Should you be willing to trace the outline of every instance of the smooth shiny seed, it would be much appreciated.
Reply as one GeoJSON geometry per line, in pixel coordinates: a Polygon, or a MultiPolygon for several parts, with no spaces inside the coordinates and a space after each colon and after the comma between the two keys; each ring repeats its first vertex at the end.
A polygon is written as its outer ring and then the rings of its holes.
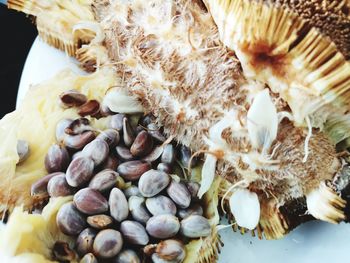
{"type": "Polygon", "coordinates": [[[65,174],[60,172],[56,172],[56,173],[49,174],[43,177],[42,177],[34,183],[32,184],[31,189],[31,196],[41,198],[47,197],[48,195],[47,189],[48,185],[48,182],[54,177],[62,175],[66,175],[65,174]]]}
{"type": "Polygon", "coordinates": [[[23,140],[18,140],[17,143],[17,149],[18,159],[19,157],[18,163],[20,163],[27,159],[29,155],[30,151],[29,144],[27,141],[23,140]]]}
{"type": "Polygon", "coordinates": [[[112,116],[111,116],[109,124],[109,128],[114,129],[118,131],[122,131],[123,127],[123,120],[125,117],[125,115],[123,114],[116,114],[112,116]]]}
{"type": "Polygon", "coordinates": [[[185,259],[186,255],[186,251],[184,245],[181,241],[173,239],[169,239],[167,240],[162,241],[157,245],[156,250],[156,252],[159,256],[161,259],[177,262],[181,262],[185,259]]]}
{"type": "Polygon", "coordinates": [[[146,115],[141,118],[140,117],[139,124],[140,124],[144,127],[148,127],[147,126],[155,121],[155,117],[151,114],[148,114],[146,115]]]}
{"type": "Polygon", "coordinates": [[[66,180],[65,174],[62,173],[61,175],[55,176],[49,180],[47,187],[47,190],[50,197],[55,197],[72,195],[74,193],[74,189],[70,186],[68,184],[66,180]]]}
{"type": "Polygon", "coordinates": [[[117,263],[141,263],[141,261],[139,257],[136,252],[130,249],[126,249],[122,251],[117,255],[117,256],[114,262],[117,263]]]}
{"type": "Polygon", "coordinates": [[[113,218],[107,215],[101,214],[99,215],[95,215],[87,217],[87,223],[92,227],[96,229],[105,229],[109,227],[113,224],[113,218]]]}
{"type": "Polygon", "coordinates": [[[66,107],[77,107],[82,105],[87,101],[87,97],[83,94],[76,90],[69,90],[60,94],[60,100],[63,106],[66,107]]]}
{"type": "MultiPolygon", "coordinates": [[[[181,145],[179,150],[180,160],[185,167],[188,167],[192,156],[192,151],[187,147],[183,145],[181,145]]],[[[199,161],[197,157],[193,157],[191,163],[191,168],[195,167],[198,163],[198,161],[199,161]]]]}
{"type": "Polygon", "coordinates": [[[99,232],[95,238],[94,242],[93,247],[94,254],[98,257],[105,258],[111,258],[115,256],[120,252],[123,245],[123,241],[122,236],[118,231],[111,229],[107,229],[99,232]]]}
{"type": "Polygon", "coordinates": [[[90,100],[88,101],[79,107],[78,111],[77,111],[80,116],[84,117],[89,115],[91,116],[95,116],[99,113],[100,109],[100,103],[96,100],[90,100]]]}
{"type": "Polygon", "coordinates": [[[108,203],[105,197],[99,192],[95,190],[89,188],[85,188],[80,190],[74,195],[73,201],[78,210],[86,214],[91,215],[103,213],[107,211],[108,211],[108,203]]]}
{"type": "Polygon", "coordinates": [[[123,146],[118,146],[115,148],[116,150],[117,155],[121,160],[126,161],[130,161],[134,159],[134,156],[133,156],[128,148],[123,146]]]}
{"type": "Polygon", "coordinates": [[[76,135],[81,134],[87,131],[92,131],[93,129],[90,125],[89,120],[85,118],[78,118],[71,122],[64,130],[66,134],[72,135],[76,135]]]}
{"type": "Polygon", "coordinates": [[[169,174],[171,173],[172,169],[170,165],[166,163],[159,163],[157,167],[157,170],[162,171],[169,174]]]}
{"type": "Polygon", "coordinates": [[[119,143],[120,139],[120,137],[119,132],[113,129],[107,129],[103,131],[97,136],[97,139],[100,139],[106,142],[110,148],[110,149],[114,147],[119,143]]]}
{"type": "Polygon", "coordinates": [[[119,161],[117,157],[116,157],[112,154],[110,154],[107,158],[101,165],[101,169],[103,170],[107,169],[116,170],[120,162],[119,161]]]}
{"type": "Polygon", "coordinates": [[[56,126],[56,141],[60,143],[64,141],[65,136],[67,135],[65,131],[65,129],[74,121],[71,119],[63,119],[59,121],[56,126]]]}
{"type": "Polygon", "coordinates": [[[113,218],[118,222],[121,222],[127,218],[129,213],[128,205],[128,201],[126,199],[124,194],[121,190],[117,188],[113,188],[111,192],[110,193],[109,199],[110,213],[113,218]]]}
{"type": "Polygon", "coordinates": [[[78,235],[86,226],[86,222],[85,218],[82,213],[81,214],[75,206],[74,206],[72,202],[70,202],[63,205],[62,206],[59,210],[57,214],[56,219],[57,225],[61,231],[63,233],[67,235],[78,235]]]}
{"type": "Polygon", "coordinates": [[[146,224],[148,220],[149,220],[151,216],[147,210],[144,203],[145,201],[146,200],[142,197],[136,196],[131,196],[128,201],[129,209],[133,219],[143,224],[146,224]]]}
{"type": "Polygon", "coordinates": [[[183,219],[191,215],[203,215],[203,209],[201,205],[197,204],[194,204],[192,205],[186,209],[180,209],[178,213],[179,217],[182,219],[183,219]]]}
{"type": "Polygon", "coordinates": [[[162,134],[159,128],[156,124],[152,123],[151,122],[148,126],[147,124],[147,129],[150,135],[157,141],[161,143],[164,143],[166,141],[166,137],[162,134]]]}
{"type": "Polygon", "coordinates": [[[49,149],[45,157],[45,167],[48,173],[59,172],[64,172],[67,168],[69,164],[70,160],[69,154],[66,148],[62,146],[55,144],[49,148],[49,149]]]}
{"type": "Polygon", "coordinates": [[[120,230],[124,238],[128,243],[136,245],[144,245],[148,244],[149,240],[148,234],[147,233],[144,227],[139,223],[134,221],[127,220],[122,222],[120,226],[120,230]]]}
{"type": "Polygon", "coordinates": [[[161,145],[157,146],[149,153],[149,154],[142,158],[142,160],[147,162],[152,163],[158,160],[160,156],[161,156],[163,152],[163,148],[165,148],[161,145]]]}
{"type": "Polygon", "coordinates": [[[171,199],[165,196],[161,195],[153,197],[147,198],[145,203],[148,210],[152,215],[169,214],[175,215],[177,211],[176,205],[174,203],[171,199]]]}
{"type": "Polygon", "coordinates": [[[157,253],[153,253],[151,257],[153,263],[176,263],[172,261],[168,261],[161,258],[160,257],[157,253]]]}
{"type": "Polygon", "coordinates": [[[68,243],[60,241],[56,241],[54,245],[52,251],[53,249],[54,258],[60,261],[72,261],[75,259],[75,255],[74,251],[70,248],[68,243]]]}
{"type": "Polygon", "coordinates": [[[149,135],[147,131],[141,131],[136,137],[133,143],[130,148],[130,151],[133,156],[139,157],[149,154],[153,147],[153,140],[151,136],[149,135]]]}
{"type": "Polygon", "coordinates": [[[191,202],[191,195],[186,186],[186,185],[180,182],[177,182],[174,180],[173,179],[167,189],[167,193],[169,196],[178,206],[182,208],[188,208],[191,202]]]}
{"type": "Polygon", "coordinates": [[[107,170],[103,170],[96,174],[91,180],[89,184],[89,188],[100,191],[100,192],[104,192],[111,189],[115,186],[117,181],[118,173],[110,169],[105,169],[107,170]]]}
{"type": "Polygon", "coordinates": [[[166,214],[167,215],[162,215],[154,216],[149,219],[146,225],[146,229],[149,234],[153,237],[161,239],[166,239],[175,236],[178,232],[180,228],[180,224],[178,218],[172,215],[166,214]]]}
{"type": "Polygon", "coordinates": [[[93,251],[93,243],[95,238],[97,234],[97,231],[91,228],[86,228],[81,232],[77,238],[76,243],[76,250],[79,255],[82,256],[93,251]]]}
{"type": "Polygon", "coordinates": [[[128,118],[124,117],[123,120],[123,136],[124,144],[128,147],[130,147],[133,143],[135,139],[135,137],[133,129],[130,124],[128,118]]]}
{"type": "Polygon", "coordinates": [[[109,152],[109,148],[108,144],[104,141],[99,139],[95,139],[89,143],[83,148],[82,153],[85,156],[91,158],[94,162],[95,166],[97,166],[104,162],[108,156],[109,152]]]}
{"type": "Polygon", "coordinates": [[[187,189],[188,189],[191,195],[192,199],[197,199],[198,195],[197,196],[200,186],[200,184],[195,182],[186,182],[187,189]]]}
{"type": "Polygon", "coordinates": [[[81,150],[86,145],[90,142],[95,139],[96,136],[94,132],[92,131],[88,131],[78,135],[67,135],[64,137],[63,144],[68,148],[76,150],[81,150]]]}
{"type": "Polygon", "coordinates": [[[142,197],[142,196],[137,186],[133,185],[130,186],[124,190],[124,195],[125,193],[126,198],[128,198],[132,196],[137,196],[142,197]]]}
{"type": "Polygon", "coordinates": [[[75,187],[81,186],[89,182],[93,174],[94,168],[94,163],[90,158],[84,157],[78,157],[71,162],[67,169],[66,174],[66,179],[68,183],[70,186],[75,187]]]}
{"type": "Polygon", "coordinates": [[[174,146],[172,144],[168,144],[164,146],[164,149],[161,158],[161,162],[163,163],[170,164],[170,165],[174,162],[175,158],[175,153],[174,146]]]}
{"type": "Polygon", "coordinates": [[[89,253],[84,256],[83,257],[80,261],[79,263],[98,263],[98,262],[96,258],[92,253],[89,253]]]}
{"type": "Polygon", "coordinates": [[[138,161],[130,161],[123,163],[118,166],[117,171],[124,179],[132,181],[137,180],[139,179],[142,174],[151,169],[151,165],[149,163],[137,160],[138,161]]]}
{"type": "Polygon", "coordinates": [[[181,221],[181,231],[180,229],[181,234],[185,236],[185,237],[194,238],[205,237],[210,235],[211,233],[211,228],[208,219],[202,216],[198,215],[190,215],[181,221]]]}
{"type": "Polygon", "coordinates": [[[170,179],[169,175],[164,172],[152,169],[144,173],[140,178],[138,185],[139,190],[141,194],[145,197],[152,197],[158,194],[159,193],[169,185],[170,179]]]}

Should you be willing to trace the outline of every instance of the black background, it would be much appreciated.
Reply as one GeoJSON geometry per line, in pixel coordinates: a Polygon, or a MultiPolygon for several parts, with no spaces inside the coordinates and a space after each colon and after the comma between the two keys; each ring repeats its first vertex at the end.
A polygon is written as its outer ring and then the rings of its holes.
{"type": "Polygon", "coordinates": [[[37,34],[36,28],[35,27],[31,20],[22,13],[7,9],[5,5],[0,5],[0,63],[0,85],[1,89],[0,102],[0,118],[2,118],[5,114],[14,110],[15,108],[16,98],[20,79],[25,60],[31,46],[37,34]]]}

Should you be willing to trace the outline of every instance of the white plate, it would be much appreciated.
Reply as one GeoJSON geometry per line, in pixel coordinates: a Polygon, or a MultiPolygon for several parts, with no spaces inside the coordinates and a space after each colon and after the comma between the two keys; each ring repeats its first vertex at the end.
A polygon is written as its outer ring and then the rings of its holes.
{"type": "MultiPolygon", "coordinates": [[[[333,225],[321,222],[310,222],[303,225],[295,230],[282,240],[267,241],[258,239],[250,236],[250,234],[242,235],[238,233],[233,233],[230,228],[225,229],[220,232],[222,239],[225,244],[219,258],[220,263],[289,263],[322,263],[349,262],[350,256],[350,224],[333,225]]],[[[82,73],[78,68],[74,60],[67,57],[64,53],[57,50],[36,39],[30,51],[23,71],[18,94],[17,107],[19,104],[30,84],[38,83],[53,76],[54,74],[64,68],[69,67],[78,72],[82,73]]]]}

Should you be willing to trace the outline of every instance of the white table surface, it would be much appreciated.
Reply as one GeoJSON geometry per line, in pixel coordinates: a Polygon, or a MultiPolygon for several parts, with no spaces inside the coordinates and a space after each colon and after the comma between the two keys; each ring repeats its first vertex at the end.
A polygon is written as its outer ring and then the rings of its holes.
{"type": "MultiPolygon", "coordinates": [[[[299,227],[282,240],[276,240],[272,241],[260,240],[247,234],[243,236],[238,233],[233,233],[230,228],[224,229],[220,233],[225,245],[222,249],[219,259],[219,263],[306,263],[331,263],[350,262],[350,224],[333,225],[322,222],[309,222],[299,227]]],[[[84,74],[76,65],[76,61],[68,57],[62,52],[55,49],[36,39],[30,51],[23,71],[18,94],[17,106],[20,105],[24,95],[30,84],[36,84],[51,77],[57,72],[64,68],[70,67],[77,72],[84,74]]]]}

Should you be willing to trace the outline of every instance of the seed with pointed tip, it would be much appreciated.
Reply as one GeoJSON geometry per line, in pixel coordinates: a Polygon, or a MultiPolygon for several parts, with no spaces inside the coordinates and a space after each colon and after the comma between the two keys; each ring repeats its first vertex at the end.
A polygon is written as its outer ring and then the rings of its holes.
{"type": "Polygon", "coordinates": [[[190,215],[181,221],[181,226],[180,233],[186,237],[193,238],[205,237],[210,235],[211,233],[211,228],[208,219],[202,216],[198,215],[190,215]]]}
{"type": "Polygon", "coordinates": [[[63,119],[59,121],[56,126],[56,141],[60,143],[64,141],[65,136],[67,135],[65,131],[65,129],[74,121],[71,119],[63,119]]]}
{"type": "Polygon", "coordinates": [[[73,201],[78,210],[86,214],[91,215],[102,213],[108,211],[108,203],[105,197],[99,192],[93,189],[87,188],[86,188],[79,190],[74,196],[73,201]]]}
{"type": "Polygon", "coordinates": [[[142,174],[151,169],[151,165],[149,163],[137,160],[138,161],[130,161],[123,163],[118,166],[117,171],[124,179],[132,181],[139,179],[142,174]]]}
{"type": "Polygon", "coordinates": [[[124,144],[128,147],[130,147],[134,141],[135,139],[134,131],[129,122],[129,121],[127,117],[124,117],[123,120],[123,136],[124,144]]]}
{"type": "Polygon", "coordinates": [[[76,243],[76,249],[77,253],[81,256],[86,254],[92,252],[93,248],[93,243],[95,238],[97,234],[97,231],[94,229],[90,228],[86,228],[81,232],[77,238],[76,243]]]}
{"type": "Polygon", "coordinates": [[[114,262],[117,263],[141,263],[140,259],[136,252],[130,249],[126,249],[122,251],[121,251],[117,256],[114,262]]]}
{"type": "Polygon", "coordinates": [[[53,252],[54,258],[60,261],[68,261],[70,262],[74,260],[75,259],[75,255],[74,251],[70,248],[68,243],[61,241],[56,241],[54,245],[52,250],[53,252]]]}
{"type": "Polygon", "coordinates": [[[101,169],[103,170],[107,169],[116,170],[120,162],[119,161],[117,157],[116,157],[112,154],[111,153],[101,165],[101,169]]]}
{"type": "Polygon", "coordinates": [[[109,128],[114,129],[118,131],[121,131],[123,128],[123,120],[125,117],[125,115],[123,114],[116,114],[112,116],[111,116],[109,124],[109,128]]]}
{"type": "Polygon", "coordinates": [[[86,226],[86,220],[82,213],[81,214],[75,206],[74,206],[72,202],[70,202],[63,205],[62,205],[57,214],[56,219],[57,225],[62,232],[63,233],[67,235],[78,235],[86,226]]]}
{"type": "Polygon", "coordinates": [[[159,193],[169,185],[170,179],[169,175],[164,172],[152,169],[144,173],[140,178],[138,185],[141,194],[145,197],[152,197],[159,193]]]}
{"type": "Polygon", "coordinates": [[[109,146],[111,148],[115,147],[119,142],[120,138],[119,132],[113,129],[107,129],[103,131],[97,136],[97,139],[100,139],[106,142],[109,146]]]}
{"type": "Polygon", "coordinates": [[[157,141],[161,143],[163,143],[165,142],[166,138],[161,132],[159,128],[156,124],[152,123],[148,124],[150,125],[147,125],[147,129],[150,135],[157,141]]]}
{"type": "Polygon", "coordinates": [[[90,158],[86,157],[78,157],[71,162],[67,169],[66,174],[66,179],[69,185],[73,187],[76,187],[81,186],[87,183],[91,178],[93,174],[94,168],[94,163],[90,158]]]}
{"type": "Polygon", "coordinates": [[[196,203],[185,209],[180,209],[178,213],[179,217],[182,219],[183,219],[191,215],[203,215],[203,210],[202,206],[196,203]]]}
{"type": "Polygon", "coordinates": [[[161,195],[158,195],[158,196],[147,198],[145,203],[147,208],[150,212],[152,215],[169,214],[175,215],[177,210],[175,205],[173,201],[169,198],[165,196],[161,195]]]}
{"type": "Polygon", "coordinates": [[[110,193],[109,199],[110,213],[113,218],[118,222],[120,222],[124,220],[128,217],[129,211],[128,207],[128,203],[123,192],[119,189],[114,187],[110,193]]]}
{"type": "Polygon", "coordinates": [[[149,135],[147,131],[141,131],[136,137],[133,143],[130,148],[130,151],[132,155],[138,157],[146,155],[152,150],[153,146],[153,140],[151,136],[149,135]]]}
{"type": "Polygon", "coordinates": [[[69,154],[65,147],[55,144],[49,148],[49,149],[45,157],[45,166],[46,170],[50,173],[57,172],[62,172],[66,170],[69,164],[70,160],[69,154]]]}
{"type": "Polygon", "coordinates": [[[147,162],[152,163],[158,160],[161,155],[162,155],[163,151],[163,146],[161,145],[157,146],[149,153],[149,154],[142,158],[142,160],[147,162]]]}
{"type": "Polygon", "coordinates": [[[168,144],[164,146],[164,149],[161,158],[161,162],[163,163],[172,164],[174,162],[175,158],[175,153],[174,146],[172,144],[168,144]]]}
{"type": "Polygon", "coordinates": [[[66,180],[65,174],[62,173],[61,175],[55,176],[49,180],[47,187],[48,195],[49,193],[50,197],[55,197],[72,195],[74,193],[74,189],[70,186],[68,184],[66,180]]]}
{"type": "Polygon", "coordinates": [[[96,229],[105,229],[109,227],[113,224],[113,218],[107,215],[101,214],[97,215],[95,215],[87,217],[87,223],[92,227],[96,229]]]}
{"type": "Polygon", "coordinates": [[[115,186],[117,181],[118,173],[110,169],[105,169],[96,174],[91,180],[89,184],[89,188],[100,191],[100,192],[104,192],[108,190],[109,190],[115,186]]]}
{"type": "Polygon", "coordinates": [[[92,253],[87,253],[89,254],[84,255],[82,259],[81,259],[79,263],[98,263],[97,259],[96,258],[92,253]]]}
{"type": "Polygon", "coordinates": [[[124,189],[124,193],[127,199],[128,198],[132,196],[137,196],[142,197],[141,193],[139,191],[138,187],[134,185],[129,186],[128,188],[124,189]]]}
{"type": "Polygon", "coordinates": [[[178,232],[180,228],[180,224],[178,218],[172,215],[166,214],[162,214],[164,215],[159,215],[151,217],[148,221],[146,225],[146,229],[149,234],[153,237],[161,239],[164,239],[169,238],[175,236],[178,232]]]}
{"type": "Polygon", "coordinates": [[[102,117],[106,117],[114,114],[106,104],[102,102],[100,106],[101,106],[100,109],[100,113],[102,117]]]}
{"type": "Polygon", "coordinates": [[[101,231],[100,231],[95,238],[93,245],[93,249],[94,253],[97,257],[106,258],[111,258],[117,255],[120,251],[123,245],[123,241],[122,236],[119,231],[118,231],[111,229],[106,229],[101,231]]]}
{"type": "Polygon", "coordinates": [[[146,200],[142,197],[136,196],[131,196],[128,201],[129,209],[133,219],[145,225],[151,216],[147,210],[144,203],[145,201],[146,200]]]}
{"type": "Polygon", "coordinates": [[[171,173],[172,169],[170,165],[166,163],[159,163],[157,167],[157,170],[162,171],[169,174],[171,173]]]}
{"type": "Polygon", "coordinates": [[[27,159],[30,151],[28,142],[24,140],[18,140],[17,143],[17,153],[19,158],[18,163],[20,163],[27,159]]]}
{"type": "Polygon", "coordinates": [[[149,239],[148,235],[144,227],[139,223],[134,221],[127,220],[122,222],[120,226],[120,230],[123,235],[123,236],[128,243],[136,245],[144,245],[148,244],[149,240],[149,239]]]}
{"type": "Polygon", "coordinates": [[[87,97],[83,94],[76,90],[69,90],[60,94],[60,97],[59,95],[62,104],[66,107],[77,107],[82,105],[87,101],[87,97]]]}
{"type": "Polygon", "coordinates": [[[92,131],[88,131],[81,134],[75,135],[66,135],[63,140],[63,144],[68,148],[76,150],[81,150],[86,145],[90,142],[96,138],[95,133],[92,131]]]}
{"type": "Polygon", "coordinates": [[[128,148],[123,146],[118,146],[114,149],[116,149],[116,153],[119,158],[124,161],[130,161],[134,159],[134,156],[133,156],[128,148]]]}
{"type": "Polygon", "coordinates": [[[41,198],[47,197],[48,195],[47,189],[48,187],[48,182],[54,177],[62,175],[66,175],[64,173],[60,172],[55,172],[57,173],[52,173],[42,177],[34,183],[32,184],[31,189],[31,196],[41,198]]]}
{"type": "Polygon", "coordinates": [[[169,196],[178,206],[182,208],[186,208],[190,205],[191,201],[191,195],[187,188],[184,184],[180,182],[177,182],[174,180],[173,179],[167,189],[167,192],[169,196]]]}
{"type": "Polygon", "coordinates": [[[95,116],[99,113],[100,109],[100,103],[96,100],[90,100],[88,101],[79,107],[78,112],[79,115],[83,117],[90,115],[91,116],[95,116]]]}
{"type": "Polygon", "coordinates": [[[93,129],[89,124],[89,120],[85,118],[78,118],[71,122],[64,130],[66,134],[72,135],[76,135],[89,131],[93,130],[93,129]]]}
{"type": "Polygon", "coordinates": [[[82,153],[83,155],[88,157],[92,159],[94,162],[95,166],[97,166],[101,164],[107,158],[109,153],[109,149],[108,144],[104,141],[100,139],[95,139],[89,143],[83,148],[82,153]]]}
{"type": "Polygon", "coordinates": [[[181,262],[185,259],[186,253],[186,251],[184,245],[181,241],[173,239],[169,239],[167,240],[162,241],[157,245],[156,250],[156,252],[159,256],[162,259],[174,262],[181,262]]]}
{"type": "Polygon", "coordinates": [[[199,197],[197,196],[200,186],[200,184],[196,182],[186,182],[187,189],[188,189],[191,195],[192,199],[196,199],[199,197]]]}

